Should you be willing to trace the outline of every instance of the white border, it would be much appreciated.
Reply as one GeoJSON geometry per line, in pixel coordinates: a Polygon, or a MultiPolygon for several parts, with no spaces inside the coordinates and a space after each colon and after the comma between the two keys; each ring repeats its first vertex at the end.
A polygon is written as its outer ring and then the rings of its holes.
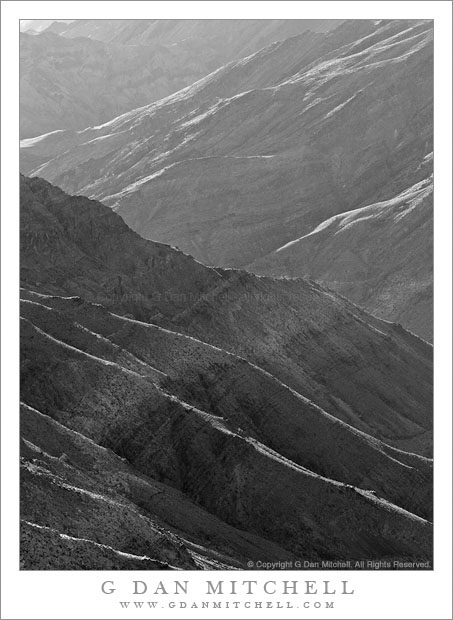
{"type": "MultiPolygon", "coordinates": [[[[1,3],[2,91],[2,188],[2,488],[2,575],[3,579],[2,618],[145,618],[149,617],[196,618],[202,617],[293,618],[451,618],[451,375],[451,208],[452,204],[451,183],[451,2],[95,2],[9,2],[1,3]],[[17,563],[18,551],[18,404],[19,400],[18,311],[19,253],[18,196],[18,19],[95,18],[336,18],[340,19],[409,18],[434,18],[435,28],[435,559],[433,572],[315,572],[255,573],[246,571],[235,574],[235,578],[265,580],[348,579],[357,592],[348,601],[338,600],[335,610],[227,610],[203,613],[199,610],[173,611],[119,611],[108,598],[99,594],[99,585],[109,574],[102,572],[19,572],[17,563]]],[[[191,580],[193,592],[210,576],[205,573],[184,572],[178,577],[191,580]]],[[[128,583],[134,573],[122,572],[109,576],[122,583],[128,583]]],[[[231,573],[210,573],[212,579],[232,579],[231,573]]],[[[137,579],[157,578],[156,573],[135,573],[137,579]]],[[[162,579],[174,579],[167,572],[162,579]]]]}

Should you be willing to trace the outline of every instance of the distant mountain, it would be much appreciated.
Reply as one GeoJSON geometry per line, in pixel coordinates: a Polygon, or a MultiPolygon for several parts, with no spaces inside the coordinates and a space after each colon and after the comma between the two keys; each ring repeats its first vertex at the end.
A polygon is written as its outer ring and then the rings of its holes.
{"type": "Polygon", "coordinates": [[[38,33],[43,31],[49,28],[55,29],[60,28],[65,28],[74,20],[20,20],[20,32],[38,33]]]}
{"type": "Polygon", "coordinates": [[[216,50],[206,45],[201,55],[199,48],[190,42],[171,47],[156,44],[152,46],[138,45],[125,46],[105,43],[87,38],[68,39],[46,31],[39,35],[21,34],[20,43],[21,74],[20,79],[20,129],[22,137],[30,137],[54,130],[83,128],[89,125],[98,125],[117,115],[165,96],[196,80],[218,67],[222,59],[216,50]]]}
{"type": "MultiPolygon", "coordinates": [[[[422,163],[432,150],[432,22],[423,21],[353,21],[346,22],[328,34],[303,34],[269,46],[247,58],[228,65],[170,97],[116,118],[103,126],[78,132],[62,132],[22,142],[22,170],[32,175],[40,175],[67,190],[100,199],[120,213],[127,223],[144,236],[178,246],[206,264],[239,267],[259,265],[260,273],[273,274],[273,259],[265,259],[283,246],[306,235],[333,216],[392,199],[427,177],[422,163]]],[[[425,315],[408,326],[425,325],[420,333],[427,337],[432,316],[428,300],[425,315]]],[[[381,302],[367,308],[383,307],[382,317],[407,319],[404,308],[389,313],[381,302]]],[[[396,250],[394,261],[388,256],[388,270],[398,274],[401,257],[396,250]]],[[[287,273],[299,275],[297,259],[288,254],[287,273]]],[[[363,301],[361,290],[353,291],[352,299],[363,301]]],[[[373,245],[386,247],[378,233],[373,245]]],[[[414,287],[420,289],[430,282],[416,280],[414,287]]]]}
{"type": "Polygon", "coordinates": [[[426,169],[426,178],[392,198],[388,200],[334,216],[319,225],[311,232],[287,244],[249,267],[253,272],[283,276],[309,276],[344,295],[376,315],[401,323],[430,342],[433,336],[432,312],[433,300],[433,187],[431,154],[426,157],[420,167],[426,169]]]}
{"type": "Polygon", "coordinates": [[[132,45],[178,45],[183,41],[188,40],[219,49],[229,48],[231,59],[245,56],[275,41],[282,40],[308,30],[315,32],[327,32],[342,23],[343,20],[327,19],[297,19],[279,20],[271,19],[255,20],[237,19],[215,20],[210,19],[200,20],[167,19],[149,20],[99,20],[81,19],[65,25],[58,22],[49,26],[47,32],[55,32],[67,38],[85,37],[109,43],[132,45]]]}
{"type": "Polygon", "coordinates": [[[72,197],[39,178],[21,178],[21,306],[22,558],[24,568],[150,569],[155,568],[245,568],[247,559],[334,558],[431,558],[431,460],[413,453],[431,453],[432,347],[395,325],[380,321],[311,281],[264,278],[241,271],[208,268],[173,248],[139,238],[110,208],[84,197],[72,197]]]}
{"type": "MultiPolygon", "coordinates": [[[[79,129],[103,123],[120,114],[160,99],[188,85],[230,61],[251,53],[276,40],[300,33],[310,27],[325,30],[340,22],[336,20],[75,20],[70,23],[55,21],[38,36],[26,33],[20,37],[21,89],[20,98],[21,112],[20,121],[21,137],[32,137],[51,131],[65,129],[79,129]]],[[[45,25],[32,22],[31,26],[42,30],[45,25]]]]}

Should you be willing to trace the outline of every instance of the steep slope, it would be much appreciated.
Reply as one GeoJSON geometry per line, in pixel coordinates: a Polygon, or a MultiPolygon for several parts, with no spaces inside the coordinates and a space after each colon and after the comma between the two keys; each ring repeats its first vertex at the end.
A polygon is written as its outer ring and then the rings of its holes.
{"type": "Polygon", "coordinates": [[[174,244],[206,263],[225,266],[244,266],[307,233],[329,217],[392,197],[422,179],[418,166],[423,157],[432,150],[432,26],[431,22],[392,21],[388,22],[350,21],[324,36],[302,35],[274,44],[241,61],[228,65],[188,88],[154,104],[123,115],[100,127],[78,132],[64,132],[23,143],[23,170],[61,185],[64,189],[104,200],[143,236],[174,244]]]}
{"type": "Polygon", "coordinates": [[[192,569],[245,568],[247,559],[272,558],[276,561],[293,556],[266,539],[233,528],[193,503],[183,493],[141,473],[124,459],[85,436],[57,422],[52,418],[21,402],[21,531],[21,562],[24,569],[89,569],[94,570],[119,569],[160,570],[174,567],[192,569]]]}
{"type": "Polygon", "coordinates": [[[213,47],[206,45],[202,50],[190,41],[182,42],[177,45],[131,45],[107,44],[95,39],[83,38],[68,39],[47,31],[35,36],[25,33],[20,36],[20,133],[23,138],[36,136],[51,131],[65,129],[77,129],[100,124],[131,109],[159,99],[189,84],[215,69],[224,62],[224,57],[213,47]]]}
{"type": "Polygon", "coordinates": [[[166,246],[145,241],[129,229],[119,216],[103,205],[82,197],[71,197],[40,179],[31,178],[22,181],[21,236],[21,278],[25,288],[48,294],[79,295],[88,301],[101,304],[112,311],[187,334],[241,356],[263,368],[328,412],[357,428],[397,447],[429,455],[431,450],[432,349],[429,345],[388,323],[375,319],[314,283],[301,280],[259,278],[245,272],[207,268],[186,255],[166,246]]]}
{"type": "MultiPolygon", "coordinates": [[[[22,34],[20,39],[21,89],[20,129],[22,138],[37,136],[54,130],[77,129],[101,124],[118,115],[166,96],[192,83],[228,62],[251,53],[276,40],[300,33],[310,27],[316,28],[316,20],[224,21],[214,20],[75,20],[71,23],[55,22],[39,35],[22,34]]],[[[330,28],[336,20],[327,20],[326,24],[318,25],[321,30],[330,28]]]]}
{"type": "Polygon", "coordinates": [[[391,199],[332,217],[319,225],[310,233],[283,246],[271,254],[249,266],[254,273],[263,274],[312,277],[378,316],[400,323],[431,342],[433,334],[432,316],[433,294],[433,199],[432,154],[423,162],[427,177],[391,199]]]}
{"type": "Polygon", "coordinates": [[[158,313],[169,317],[187,307],[187,301],[193,296],[207,294],[221,277],[215,270],[206,268],[187,255],[172,250],[163,244],[149,243],[130,230],[118,216],[105,206],[83,197],[72,197],[40,179],[21,179],[21,279],[47,293],[80,293],[86,298],[145,320],[158,313]]]}
{"type": "Polygon", "coordinates": [[[376,329],[385,325],[308,281],[259,278],[248,273],[210,269],[173,249],[139,238],[107,207],[82,197],[71,197],[41,179],[22,179],[21,195],[21,295],[22,501],[22,564],[24,568],[99,568],[132,569],[245,567],[247,559],[307,557],[314,559],[407,558],[431,560],[431,460],[394,448],[330,414],[316,402],[339,390],[334,378],[347,377],[355,406],[372,407],[374,423],[396,433],[431,424],[425,408],[430,374],[429,345],[401,330],[387,335],[376,329]],[[303,377],[296,366],[303,348],[290,342],[296,327],[310,354],[310,341],[318,348],[317,376],[308,364],[303,377]],[[275,321],[277,309],[286,324],[286,357],[279,341],[269,342],[269,321],[275,321]],[[340,341],[354,367],[359,363],[368,371],[354,383],[340,350],[340,341]],[[384,377],[387,404],[364,400],[384,377]],[[409,409],[397,411],[406,389],[419,399],[409,409]],[[338,367],[336,374],[319,366],[319,355],[329,355],[338,367]],[[152,312],[172,329],[136,320],[152,312]],[[308,391],[290,389],[280,378],[287,363],[287,377],[308,391]],[[194,333],[197,322],[207,335],[202,341],[179,331],[194,333]],[[108,285],[114,273],[123,286],[120,296],[108,285]],[[276,371],[276,375],[247,360],[257,358],[276,371]],[[252,286],[264,287],[269,297],[256,296],[252,286]],[[328,325],[333,322],[338,333],[335,347],[328,325]],[[204,341],[223,340],[229,346],[218,348],[204,341]],[[353,327],[357,344],[345,344],[353,327]],[[246,355],[237,356],[239,334],[246,355]],[[299,306],[297,328],[294,322],[294,305],[299,306]],[[386,347],[386,360],[375,355],[386,347]],[[311,314],[317,314],[318,333],[311,314]]]}
{"type": "MultiPolygon", "coordinates": [[[[132,469],[139,486],[143,471],[150,480],[149,486],[168,495],[165,490],[153,483],[165,477],[170,485],[183,491],[184,496],[236,528],[260,535],[270,542],[270,553],[275,556],[275,542],[279,541],[296,555],[315,559],[324,558],[400,557],[429,559],[431,526],[428,522],[389,503],[370,492],[329,480],[291,462],[217,417],[194,409],[189,412],[177,402],[165,398],[161,400],[148,384],[122,372],[117,373],[94,361],[87,364],[50,349],[51,356],[57,353],[54,363],[58,372],[71,371],[72,379],[88,380],[87,416],[96,416],[96,428],[85,428],[83,433],[108,448],[118,452],[132,469]],[[106,405],[113,405],[115,398],[130,392],[149,403],[148,410],[129,399],[125,407],[99,409],[91,389],[96,386],[106,405]],[[99,415],[109,412],[103,421],[99,415]],[[110,403],[104,401],[110,393],[110,403]]],[[[35,452],[36,462],[24,462],[22,499],[24,520],[82,540],[88,540],[134,556],[146,556],[182,568],[191,567],[190,544],[174,549],[178,543],[162,517],[157,521],[165,533],[148,523],[161,513],[168,515],[171,509],[169,500],[155,513],[153,503],[146,504],[146,494],[136,487],[135,504],[125,501],[123,487],[128,492],[127,478],[121,470],[91,476],[91,469],[81,475],[58,445],[52,459],[35,452]]],[[[72,394],[59,389],[60,403],[65,409],[66,415],[76,414],[74,398],[80,387],[73,385],[72,394]]],[[[228,528],[218,526],[220,537],[214,528],[209,552],[199,551],[208,558],[220,554],[218,539],[229,535],[228,528]]],[[[179,536],[185,540],[187,529],[194,528],[193,510],[187,514],[188,525],[181,524],[179,536]]],[[[47,407],[58,417],[64,412],[49,397],[47,407]]],[[[81,417],[74,415],[70,426],[78,426],[81,417]]],[[[35,346],[44,354],[43,342],[35,341],[35,346]]],[[[291,557],[291,553],[283,551],[283,557],[291,557]]]]}
{"type": "MultiPolygon", "coordinates": [[[[245,433],[233,423],[187,405],[158,389],[144,376],[55,339],[26,319],[22,333],[23,397],[39,404],[61,424],[73,428],[126,459],[135,470],[183,491],[186,496],[236,527],[260,534],[310,558],[337,557],[343,552],[356,559],[364,554],[411,557],[429,557],[429,524],[376,497],[373,493],[329,480],[291,462],[245,433]],[[337,518],[332,522],[327,509],[319,515],[319,505],[330,507],[337,518]],[[428,536],[418,549],[410,540],[428,536]],[[344,519],[341,536],[336,530],[344,519]],[[51,376],[48,371],[50,363],[53,371],[51,376]]],[[[69,532],[78,539],[93,541],[124,553],[138,555],[145,547],[149,552],[156,548],[145,514],[134,515],[136,509],[110,491],[105,498],[106,488],[72,471],[72,454],[68,455],[58,443],[60,451],[54,467],[37,462],[25,466],[23,499],[27,520],[58,531],[69,532]],[[84,517],[67,520],[66,515],[80,512],[84,517]]],[[[416,457],[402,454],[403,459],[410,458],[411,466],[400,463],[399,468],[403,474],[406,467],[414,477],[414,464],[423,469],[424,461],[416,457]]],[[[190,567],[189,558],[184,561],[170,546],[168,553],[176,566],[190,567]]],[[[165,546],[158,538],[157,547],[159,561],[167,559],[165,546]]],[[[420,471],[415,489],[424,482],[420,471]]],[[[219,554],[214,533],[213,548],[219,554]]]]}
{"type": "MultiPolygon", "coordinates": [[[[73,350],[109,362],[112,367],[120,366],[142,377],[148,377],[163,389],[191,407],[206,411],[233,424],[254,439],[261,442],[294,462],[331,478],[363,487],[371,486],[379,494],[416,513],[430,518],[430,464],[428,460],[393,449],[340,422],[265,372],[241,358],[183,335],[108,313],[101,307],[88,304],[80,299],[44,296],[22,291],[21,316],[36,328],[37,333],[46,334],[52,343],[69,346],[73,350]],[[333,447],[348,445],[347,453],[333,447]]],[[[30,359],[23,373],[23,394],[27,399],[38,398],[36,382],[44,384],[47,371],[45,363],[37,362],[45,345],[40,342],[39,351],[22,355],[30,359]]],[[[52,393],[53,378],[47,380],[47,391],[52,393]]]]}

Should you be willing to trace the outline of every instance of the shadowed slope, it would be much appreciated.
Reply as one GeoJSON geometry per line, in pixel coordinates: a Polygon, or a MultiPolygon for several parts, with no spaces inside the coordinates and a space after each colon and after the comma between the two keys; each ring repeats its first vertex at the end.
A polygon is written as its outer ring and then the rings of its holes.
{"type": "Polygon", "coordinates": [[[22,470],[23,565],[27,568],[207,568],[244,567],[248,558],[273,559],[402,558],[431,559],[431,460],[387,445],[412,444],[429,453],[431,368],[431,346],[407,332],[373,317],[310,281],[261,278],[245,272],[208,268],[173,248],[139,238],[110,208],[82,197],[71,197],[39,178],[21,180],[21,297],[21,379],[23,455],[22,470]],[[52,554],[41,552],[52,541],[52,554]]]}
{"type": "Polygon", "coordinates": [[[21,407],[21,465],[22,469],[21,516],[24,522],[21,549],[23,567],[30,569],[119,569],[160,570],[174,567],[192,569],[245,568],[247,559],[272,558],[277,561],[292,555],[268,541],[231,527],[193,503],[180,492],[141,473],[124,459],[79,433],[58,423],[50,417],[23,403],[21,407]]]}
{"type": "MultiPolygon", "coordinates": [[[[431,466],[430,460],[393,449],[337,420],[299,394],[288,388],[268,373],[238,357],[189,337],[154,326],[110,314],[101,307],[88,304],[77,298],[43,297],[23,290],[22,317],[32,322],[37,329],[62,346],[68,345],[83,354],[102,360],[113,368],[121,367],[138,376],[145,377],[189,406],[204,410],[228,421],[255,439],[260,441],[295,462],[325,476],[365,488],[372,488],[387,498],[411,511],[429,518],[431,466]]],[[[25,393],[46,382],[46,364],[31,361],[39,352],[26,354],[29,361],[23,372],[25,393]]],[[[51,377],[48,388],[54,384],[51,377]]]]}
{"type": "MultiPolygon", "coordinates": [[[[149,378],[111,362],[86,353],[50,336],[26,320],[22,329],[22,397],[56,418],[59,423],[74,429],[124,458],[139,472],[178,489],[194,502],[234,527],[258,534],[299,554],[314,558],[352,557],[419,557],[428,553],[430,524],[374,495],[368,489],[363,491],[327,478],[296,464],[238,428],[235,423],[187,404],[157,387],[149,378]]],[[[114,499],[92,491],[82,477],[52,481],[55,476],[44,471],[34,494],[22,493],[25,509],[54,529],[77,528],[77,538],[92,538],[94,528],[97,541],[136,556],[145,545],[150,550],[149,527],[141,533],[133,510],[114,499]],[[94,522],[86,526],[77,519],[75,524],[65,515],[73,513],[76,507],[93,514],[94,522]],[[113,509],[117,514],[118,531],[112,528],[110,520],[113,509]],[[123,524],[126,520],[133,533],[133,539],[129,539],[123,524]]],[[[39,462],[25,467],[23,478],[27,488],[27,472],[40,475],[39,462]]],[[[160,559],[165,558],[160,547],[160,559]]]]}
{"type": "Polygon", "coordinates": [[[146,241],[131,231],[117,215],[101,204],[79,197],[71,197],[40,179],[24,179],[22,196],[21,278],[27,288],[58,295],[77,295],[124,315],[182,332],[241,356],[258,365],[329,413],[366,432],[404,449],[429,455],[431,449],[432,347],[387,323],[373,318],[346,301],[308,281],[261,278],[239,271],[208,268],[172,248],[146,241]]]}

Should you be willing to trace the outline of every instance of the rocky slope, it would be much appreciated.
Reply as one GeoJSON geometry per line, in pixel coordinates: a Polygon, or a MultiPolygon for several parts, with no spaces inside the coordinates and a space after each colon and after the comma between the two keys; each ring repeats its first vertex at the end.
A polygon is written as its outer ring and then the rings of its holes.
{"type": "Polygon", "coordinates": [[[39,178],[21,179],[21,324],[22,541],[23,568],[245,568],[247,559],[400,557],[429,559],[431,552],[431,460],[400,448],[411,445],[429,453],[431,361],[430,345],[369,315],[310,281],[261,278],[243,272],[208,268],[172,248],[141,239],[111,209],[82,197],[71,197],[39,178]]]}
{"type": "Polygon", "coordinates": [[[424,156],[432,151],[432,25],[428,22],[353,22],[345,23],[327,35],[300,35],[272,45],[246,59],[227,66],[175,95],[112,120],[103,127],[76,132],[65,132],[22,143],[24,171],[41,176],[71,191],[101,199],[120,212],[126,221],[144,236],[175,244],[207,263],[237,266],[246,265],[312,230],[328,217],[391,197],[421,179],[418,167],[424,156]]]}
{"type": "Polygon", "coordinates": [[[239,355],[260,366],[334,415],[397,446],[430,454],[432,347],[391,324],[371,317],[345,300],[341,300],[315,283],[302,280],[259,278],[243,271],[207,268],[190,257],[163,244],[149,243],[127,227],[119,216],[103,205],[83,197],[72,197],[40,179],[23,179],[21,219],[21,280],[33,289],[46,294],[77,295],[121,314],[181,331],[239,355]],[[396,391],[393,384],[398,376],[399,386],[396,391]],[[371,360],[363,366],[363,358],[371,360]]]}
{"type": "MultiPolygon", "coordinates": [[[[142,236],[175,245],[206,264],[249,268],[263,274],[310,275],[323,280],[379,316],[398,321],[425,338],[430,339],[432,318],[430,259],[421,267],[422,256],[430,256],[432,212],[424,208],[423,228],[389,250],[387,230],[376,217],[367,229],[371,264],[380,248],[385,257],[366,277],[358,266],[350,282],[339,284],[345,274],[326,273],[322,265],[308,265],[300,244],[287,245],[315,231],[331,218],[386,201],[392,201],[428,177],[426,162],[432,152],[432,23],[428,21],[353,21],[346,22],[327,34],[307,33],[282,40],[238,61],[229,64],[174,95],[111,120],[102,127],[45,135],[22,143],[22,169],[29,174],[42,176],[67,190],[100,199],[117,211],[142,236]],[[408,269],[409,257],[417,255],[416,266],[408,269]]],[[[419,208],[404,218],[412,231],[418,224],[419,208]]],[[[341,244],[343,234],[334,240],[341,244]]]]}
{"type": "Polygon", "coordinates": [[[152,45],[131,45],[109,44],[89,38],[79,38],[69,39],[47,31],[34,36],[24,32],[20,38],[20,59],[21,65],[20,88],[20,133],[23,138],[36,136],[51,131],[66,129],[79,129],[100,124],[119,114],[161,98],[191,83],[219,66],[225,59],[213,48],[206,46],[203,52],[192,42],[182,42],[176,46],[152,45]]]}
{"type": "Polygon", "coordinates": [[[289,20],[234,20],[223,22],[215,20],[75,20],[71,23],[55,22],[40,34],[20,34],[20,79],[20,130],[22,138],[33,137],[51,131],[67,129],[81,129],[103,123],[118,115],[166,96],[190,84],[230,61],[252,53],[273,41],[300,33],[309,28],[328,29],[335,20],[289,20]]]}
{"type": "Polygon", "coordinates": [[[374,314],[400,323],[425,339],[432,341],[433,331],[432,317],[433,295],[433,196],[432,153],[421,164],[426,170],[426,178],[388,200],[334,216],[317,226],[313,231],[285,245],[266,257],[253,263],[249,268],[256,273],[293,276],[308,276],[313,278],[345,296],[374,314]]]}

